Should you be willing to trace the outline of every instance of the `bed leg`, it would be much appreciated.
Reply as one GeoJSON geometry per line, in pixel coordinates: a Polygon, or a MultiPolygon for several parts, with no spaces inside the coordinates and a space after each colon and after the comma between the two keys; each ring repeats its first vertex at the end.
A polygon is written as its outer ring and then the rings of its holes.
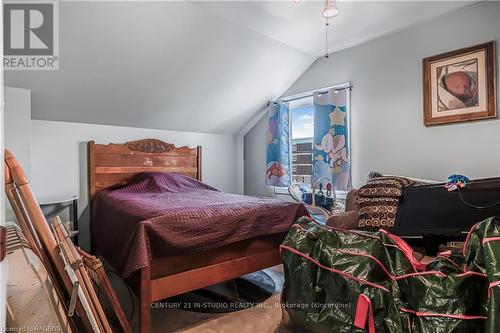
{"type": "Polygon", "coordinates": [[[151,329],[151,282],[150,265],[141,269],[140,278],[140,333],[150,333],[151,329]]]}

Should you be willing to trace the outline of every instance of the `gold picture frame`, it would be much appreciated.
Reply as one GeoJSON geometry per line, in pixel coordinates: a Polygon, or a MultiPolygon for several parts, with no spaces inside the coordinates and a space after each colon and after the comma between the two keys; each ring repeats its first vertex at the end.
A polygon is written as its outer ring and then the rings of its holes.
{"type": "Polygon", "coordinates": [[[424,124],[427,126],[493,118],[497,118],[496,103],[496,49],[495,40],[487,43],[457,50],[441,54],[423,59],[424,124]]]}

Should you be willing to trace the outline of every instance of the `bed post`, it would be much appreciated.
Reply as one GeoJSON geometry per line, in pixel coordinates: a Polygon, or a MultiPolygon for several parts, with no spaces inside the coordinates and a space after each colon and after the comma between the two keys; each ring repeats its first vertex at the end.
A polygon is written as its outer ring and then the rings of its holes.
{"type": "MultiPolygon", "coordinates": [[[[88,188],[88,205],[90,214],[90,222],[91,222],[92,218],[92,203],[95,193],[95,162],[94,153],[95,141],[88,141],[87,151],[88,175],[87,174],[89,187],[88,188]]],[[[90,238],[90,251],[92,255],[96,255],[96,248],[95,243],[92,236],[92,223],[89,224],[90,238]]]]}
{"type": "Polygon", "coordinates": [[[197,146],[197,179],[198,181],[202,181],[202,148],[201,146],[197,146]]]}
{"type": "Polygon", "coordinates": [[[140,269],[140,306],[139,304],[140,312],[140,333],[150,333],[151,329],[151,273],[149,265],[140,269]]]}

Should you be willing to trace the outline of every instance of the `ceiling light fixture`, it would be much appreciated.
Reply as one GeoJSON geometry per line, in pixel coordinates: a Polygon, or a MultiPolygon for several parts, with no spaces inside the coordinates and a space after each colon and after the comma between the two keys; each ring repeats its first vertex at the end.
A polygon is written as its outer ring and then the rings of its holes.
{"type": "Polygon", "coordinates": [[[328,38],[329,20],[333,18],[339,14],[339,11],[335,0],[325,0],[322,15],[325,20],[325,58],[329,58],[328,45],[328,38]]]}
{"type": "Polygon", "coordinates": [[[328,31],[329,23],[328,18],[325,18],[325,58],[329,58],[328,49],[328,31]]]}
{"type": "Polygon", "coordinates": [[[322,16],[327,19],[333,18],[339,14],[339,11],[335,0],[325,0],[324,7],[322,12],[322,16]]]}
{"type": "MultiPolygon", "coordinates": [[[[329,58],[328,45],[328,34],[329,24],[330,26],[329,20],[335,17],[339,14],[339,10],[337,6],[337,1],[335,0],[324,0],[324,4],[322,12],[322,16],[325,20],[325,58],[329,58]]],[[[291,0],[295,3],[299,3],[302,1],[300,0],[291,0]]]]}

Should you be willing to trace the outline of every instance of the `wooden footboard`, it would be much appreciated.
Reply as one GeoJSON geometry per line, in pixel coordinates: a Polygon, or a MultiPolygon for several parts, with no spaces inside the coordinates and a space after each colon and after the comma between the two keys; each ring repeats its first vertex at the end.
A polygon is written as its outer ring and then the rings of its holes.
{"type": "Polygon", "coordinates": [[[140,311],[140,333],[149,333],[151,330],[151,302],[152,304],[151,295],[152,285],[151,276],[151,272],[150,265],[141,269],[140,276],[140,289],[139,293],[140,301],[139,307],[140,311]]]}
{"type": "MultiPolygon", "coordinates": [[[[140,333],[149,333],[151,328],[151,303],[187,292],[230,280],[241,276],[250,273],[277,265],[281,263],[279,250],[277,249],[267,251],[253,254],[219,263],[168,276],[151,279],[151,271],[155,268],[150,266],[141,269],[140,278],[140,333]]],[[[203,256],[202,252],[199,256],[203,256]]]]}

